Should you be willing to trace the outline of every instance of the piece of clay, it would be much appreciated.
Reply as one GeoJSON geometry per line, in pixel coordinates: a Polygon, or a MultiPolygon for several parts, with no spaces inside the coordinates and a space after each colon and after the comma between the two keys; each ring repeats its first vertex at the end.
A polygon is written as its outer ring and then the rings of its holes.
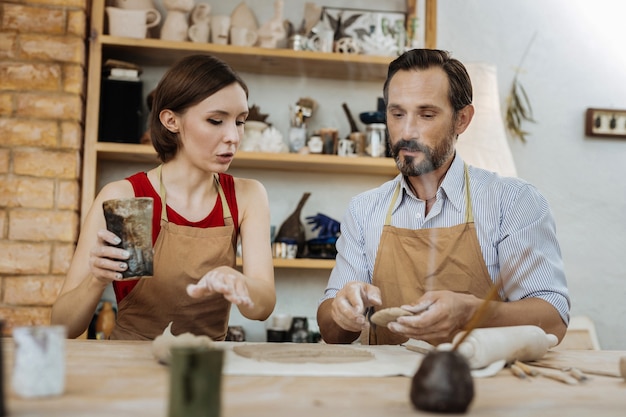
{"type": "Polygon", "coordinates": [[[270,343],[266,344],[244,344],[233,347],[233,351],[240,356],[259,361],[282,363],[319,363],[323,364],[338,363],[348,363],[368,361],[374,359],[373,353],[365,350],[348,346],[321,344],[283,343],[270,343]]]}
{"type": "Polygon", "coordinates": [[[385,326],[389,323],[395,321],[398,317],[412,315],[413,313],[399,307],[393,307],[389,308],[382,309],[376,312],[370,317],[370,321],[375,324],[379,326],[385,326]]]}
{"type": "Polygon", "coordinates": [[[161,363],[169,365],[171,360],[171,349],[174,347],[209,347],[213,344],[213,340],[207,336],[198,336],[188,332],[175,336],[172,334],[171,329],[173,322],[170,322],[161,335],[157,336],[152,343],[152,352],[154,357],[161,363]]]}

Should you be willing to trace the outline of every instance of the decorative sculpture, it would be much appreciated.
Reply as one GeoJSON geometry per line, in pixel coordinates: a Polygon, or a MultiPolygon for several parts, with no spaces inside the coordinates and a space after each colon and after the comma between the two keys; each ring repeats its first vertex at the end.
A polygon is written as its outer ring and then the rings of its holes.
{"type": "Polygon", "coordinates": [[[277,48],[280,41],[285,41],[287,33],[283,21],[283,10],[284,4],[283,0],[276,0],[275,3],[274,16],[260,27],[258,32],[259,44],[261,47],[268,48],[277,48]]]}
{"type": "Polygon", "coordinates": [[[305,233],[305,229],[300,219],[302,208],[312,193],[305,192],[302,197],[293,213],[283,222],[278,231],[275,238],[275,242],[297,242],[297,252],[296,257],[303,257],[306,248],[305,233]]]}
{"type": "Polygon", "coordinates": [[[177,41],[187,41],[188,29],[187,14],[194,6],[194,0],[163,0],[163,5],[167,12],[166,18],[162,28],[160,37],[162,40],[177,41]]]}

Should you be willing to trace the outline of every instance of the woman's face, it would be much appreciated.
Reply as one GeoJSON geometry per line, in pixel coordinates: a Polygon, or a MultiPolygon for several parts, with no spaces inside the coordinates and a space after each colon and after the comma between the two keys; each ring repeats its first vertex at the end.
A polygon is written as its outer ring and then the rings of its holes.
{"type": "Polygon", "coordinates": [[[213,172],[223,172],[227,170],[240,144],[244,131],[244,125],[249,111],[246,94],[242,87],[237,83],[233,83],[186,110],[183,114],[177,116],[181,146],[180,152],[194,164],[205,170],[213,172]]]}

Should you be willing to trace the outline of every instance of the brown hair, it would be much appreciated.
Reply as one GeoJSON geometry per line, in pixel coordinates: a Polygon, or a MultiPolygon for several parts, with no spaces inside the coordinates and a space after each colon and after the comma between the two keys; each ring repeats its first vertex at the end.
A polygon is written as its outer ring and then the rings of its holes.
{"type": "Polygon", "coordinates": [[[440,50],[426,49],[413,49],[404,53],[390,63],[388,70],[387,78],[384,84],[383,91],[384,98],[386,105],[388,102],[388,89],[390,81],[395,74],[401,70],[423,70],[433,67],[439,67],[443,69],[448,76],[449,84],[449,88],[448,95],[455,114],[464,107],[472,103],[473,93],[471,81],[466,69],[462,63],[456,59],[452,58],[449,52],[440,50]]]}
{"type": "Polygon", "coordinates": [[[193,106],[224,88],[234,83],[239,83],[248,97],[248,89],[245,83],[241,78],[229,65],[215,57],[208,55],[191,55],[180,60],[171,67],[165,74],[154,91],[154,95],[150,117],[150,134],[153,145],[161,161],[166,162],[172,159],[178,152],[180,145],[179,135],[170,131],[161,124],[160,117],[161,111],[168,109],[178,114],[183,114],[189,107],[193,106]]]}

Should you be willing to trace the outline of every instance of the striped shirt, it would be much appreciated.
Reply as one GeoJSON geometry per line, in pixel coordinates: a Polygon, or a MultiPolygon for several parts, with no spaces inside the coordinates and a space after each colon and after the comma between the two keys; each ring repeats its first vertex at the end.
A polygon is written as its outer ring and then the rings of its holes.
{"type": "MultiPolygon", "coordinates": [[[[470,193],[477,235],[485,263],[492,280],[496,283],[501,275],[505,283],[500,294],[503,300],[514,301],[532,297],[540,298],[552,304],[559,312],[565,323],[569,322],[570,302],[560,249],[556,236],[555,223],[547,201],[534,186],[518,178],[502,177],[489,171],[469,166],[470,193]]],[[[425,217],[425,202],[416,198],[410,190],[402,174],[376,188],[360,194],[352,199],[341,223],[341,234],[336,245],[338,253],[324,295],[320,301],[335,297],[337,291],[350,281],[372,282],[372,275],[385,217],[398,181],[402,191],[393,208],[391,226],[410,229],[451,227],[465,222],[465,198],[464,163],[458,153],[437,192],[436,202],[425,217]]],[[[419,254],[425,257],[429,254],[419,254]]]]}

